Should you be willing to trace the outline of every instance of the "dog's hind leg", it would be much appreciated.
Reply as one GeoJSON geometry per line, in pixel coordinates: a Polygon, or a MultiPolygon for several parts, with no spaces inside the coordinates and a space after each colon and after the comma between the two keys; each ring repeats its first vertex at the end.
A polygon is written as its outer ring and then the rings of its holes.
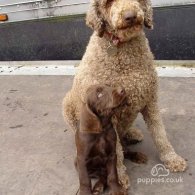
{"type": "Polygon", "coordinates": [[[63,100],[63,113],[64,119],[67,124],[68,126],[69,124],[69,127],[75,131],[78,129],[78,118],[76,110],[77,108],[76,109],[76,104],[73,98],[73,96],[70,90],[66,95],[63,100]]]}
{"type": "Polygon", "coordinates": [[[124,139],[121,141],[126,145],[134,144],[138,143],[142,141],[144,137],[141,131],[142,130],[136,129],[138,128],[133,128],[133,123],[135,120],[137,116],[137,113],[132,115],[128,113],[119,120],[117,120],[121,122],[118,122],[117,128],[118,134],[119,132],[120,139],[124,139]]]}
{"type": "Polygon", "coordinates": [[[144,137],[140,129],[134,128],[130,127],[132,128],[129,128],[129,129],[123,137],[124,143],[127,145],[136,144],[140,142],[144,139],[144,137]]]}

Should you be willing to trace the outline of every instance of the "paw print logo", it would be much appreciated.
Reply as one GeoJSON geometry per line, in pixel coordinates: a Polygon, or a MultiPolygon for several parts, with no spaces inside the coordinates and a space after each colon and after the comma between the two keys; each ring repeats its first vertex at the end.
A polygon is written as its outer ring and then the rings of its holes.
{"type": "Polygon", "coordinates": [[[169,169],[168,169],[162,164],[158,164],[154,166],[151,170],[151,175],[154,176],[160,177],[164,177],[168,176],[170,172],[169,169]]]}

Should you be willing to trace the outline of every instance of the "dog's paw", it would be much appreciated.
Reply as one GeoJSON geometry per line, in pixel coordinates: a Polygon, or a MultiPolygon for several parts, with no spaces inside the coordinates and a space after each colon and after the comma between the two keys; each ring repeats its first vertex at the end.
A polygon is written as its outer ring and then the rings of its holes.
{"type": "Polygon", "coordinates": [[[141,131],[142,130],[136,129],[130,129],[125,135],[123,138],[125,143],[128,145],[132,144],[136,144],[142,141],[144,137],[141,131]]]}
{"type": "Polygon", "coordinates": [[[164,163],[165,167],[169,169],[172,172],[182,172],[186,170],[187,168],[187,163],[185,159],[184,159],[180,156],[175,153],[171,153],[166,155],[162,157],[161,158],[161,159],[164,163]]]}

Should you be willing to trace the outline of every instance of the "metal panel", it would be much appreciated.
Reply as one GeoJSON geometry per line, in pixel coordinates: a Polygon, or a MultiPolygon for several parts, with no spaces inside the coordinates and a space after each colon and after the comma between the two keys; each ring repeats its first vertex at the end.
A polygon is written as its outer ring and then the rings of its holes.
{"type": "Polygon", "coordinates": [[[19,2],[15,0],[10,0],[6,1],[4,0],[0,2],[0,13],[4,13],[8,14],[9,20],[8,22],[14,22],[28,20],[45,18],[52,17],[63,16],[77,14],[81,14],[85,13],[88,7],[88,0],[77,0],[73,2],[74,1],[68,0],[46,0],[48,1],[38,0],[33,1],[31,0],[24,0],[19,2]]]}
{"type": "MultiPolygon", "coordinates": [[[[25,0],[21,1],[15,0],[1,0],[0,5],[0,13],[4,13],[8,14],[9,20],[8,22],[12,22],[28,20],[44,18],[50,17],[63,16],[77,14],[81,14],[85,13],[88,7],[89,0],[35,0],[25,0]]],[[[153,5],[154,7],[165,6],[182,4],[191,4],[195,3],[195,0],[152,0],[153,5]]],[[[2,22],[0,23],[4,23],[6,22],[2,22]]]]}
{"type": "MultiPolygon", "coordinates": [[[[8,14],[9,20],[6,22],[14,22],[28,20],[46,18],[51,17],[62,16],[78,14],[84,14],[87,10],[89,2],[89,0],[35,0],[1,0],[0,3],[0,13],[4,13],[8,14]]],[[[167,6],[174,5],[195,4],[195,0],[152,0],[153,7],[167,6]]],[[[6,23],[4,22],[0,22],[1,23],[6,23]]]]}
{"type": "Polygon", "coordinates": [[[179,5],[194,4],[195,4],[195,0],[152,0],[152,5],[155,7],[168,6],[179,5]]]}

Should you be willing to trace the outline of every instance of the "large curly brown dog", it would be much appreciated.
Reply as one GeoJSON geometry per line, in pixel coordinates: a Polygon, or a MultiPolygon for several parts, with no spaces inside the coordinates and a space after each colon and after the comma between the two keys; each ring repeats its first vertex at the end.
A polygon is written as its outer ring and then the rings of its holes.
{"type": "MultiPolygon", "coordinates": [[[[63,101],[64,117],[67,122],[74,130],[79,119],[79,114],[81,102],[85,102],[85,97],[86,91],[91,84],[107,84],[111,86],[123,86],[127,92],[128,96],[128,106],[124,106],[122,110],[117,110],[115,119],[118,121],[116,127],[120,138],[126,138],[141,141],[143,137],[140,131],[131,128],[132,124],[139,112],[141,112],[151,134],[155,144],[160,154],[160,158],[169,169],[174,172],[185,170],[187,165],[185,160],[176,154],[166,135],[165,129],[161,118],[157,102],[157,76],[154,65],[153,56],[150,50],[147,39],[143,31],[143,25],[149,28],[153,28],[152,19],[152,9],[150,0],[92,0],[87,16],[87,23],[94,31],[80,65],[76,74],[72,88],[67,94],[63,101]]],[[[123,163],[123,155],[119,141],[117,145],[118,164],[117,166],[121,181],[124,186],[128,183],[128,179],[125,174],[125,169],[123,163]]]]}

